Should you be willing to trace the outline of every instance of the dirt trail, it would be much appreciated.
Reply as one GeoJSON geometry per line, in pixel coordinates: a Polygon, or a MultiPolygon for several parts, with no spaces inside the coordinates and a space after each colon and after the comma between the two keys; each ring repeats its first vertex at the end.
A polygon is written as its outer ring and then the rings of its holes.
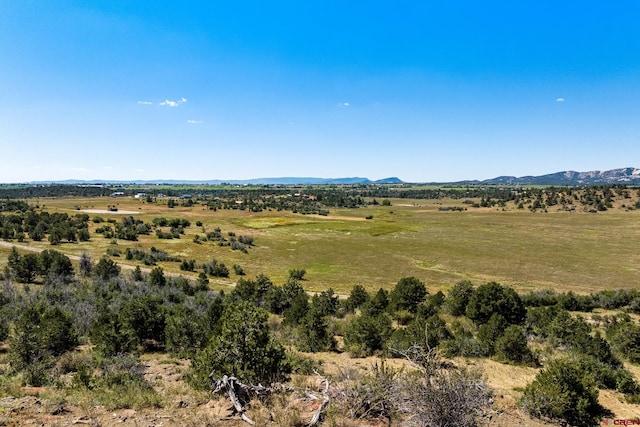
{"type": "MultiPolygon", "coordinates": [[[[0,242],[0,246],[9,248],[14,247],[17,249],[23,250],[40,253],[41,252],[45,250],[42,248],[38,248],[25,245],[17,244],[11,242],[1,241],[0,242]]],[[[64,254],[71,259],[76,260],[80,260],[80,257],[74,255],[64,254]]]]}

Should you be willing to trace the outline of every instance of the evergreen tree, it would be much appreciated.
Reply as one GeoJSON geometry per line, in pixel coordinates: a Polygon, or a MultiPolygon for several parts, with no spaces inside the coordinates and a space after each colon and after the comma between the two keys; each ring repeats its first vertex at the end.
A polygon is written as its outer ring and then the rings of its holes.
{"type": "Polygon", "coordinates": [[[268,312],[244,301],[226,307],[221,319],[221,330],[220,335],[214,336],[208,346],[197,354],[192,360],[192,368],[189,377],[192,384],[199,388],[209,388],[208,379],[210,372],[217,376],[232,375],[244,382],[253,384],[262,383],[267,384],[272,382],[284,380],[290,369],[286,362],[284,346],[275,341],[267,324],[268,312]]]}
{"type": "Polygon", "coordinates": [[[359,308],[367,302],[371,297],[364,287],[361,285],[354,285],[348,298],[345,305],[349,311],[353,311],[359,308]]]}
{"type": "Polygon", "coordinates": [[[607,410],[598,403],[598,390],[594,381],[577,363],[564,359],[552,360],[546,368],[539,372],[534,381],[525,388],[520,404],[523,409],[534,417],[554,420],[574,426],[597,427],[607,410]]]}
{"type": "Polygon", "coordinates": [[[108,256],[103,256],[100,260],[96,265],[94,269],[94,274],[99,278],[103,280],[108,280],[112,278],[117,277],[120,273],[120,267],[112,260],[108,256]]]}
{"type": "Polygon", "coordinates": [[[464,315],[469,300],[474,292],[473,284],[467,280],[458,282],[454,285],[447,296],[446,303],[446,307],[450,314],[457,316],[464,315]]]}
{"type": "Polygon", "coordinates": [[[151,271],[149,275],[149,283],[151,286],[158,287],[163,287],[165,286],[167,282],[162,268],[160,267],[156,267],[151,270],[151,271]]]}
{"type": "Polygon", "coordinates": [[[427,295],[427,289],[423,282],[414,277],[405,277],[399,281],[389,295],[390,308],[394,311],[405,310],[415,314],[419,305],[424,302],[427,295]]]}
{"type": "Polygon", "coordinates": [[[495,282],[491,282],[477,288],[470,298],[466,308],[466,315],[478,324],[487,323],[493,314],[499,314],[503,316],[508,324],[523,324],[526,316],[526,309],[522,301],[516,292],[512,288],[503,286],[495,282]]]}

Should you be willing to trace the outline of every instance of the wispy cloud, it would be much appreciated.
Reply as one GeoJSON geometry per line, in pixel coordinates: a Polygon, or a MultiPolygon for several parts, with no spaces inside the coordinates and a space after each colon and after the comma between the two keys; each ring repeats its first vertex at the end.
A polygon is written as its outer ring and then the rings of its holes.
{"type": "Polygon", "coordinates": [[[135,169],[134,171],[140,173],[138,172],[142,172],[145,170],[143,169],[137,168],[139,169],[135,169]]]}
{"type": "Polygon", "coordinates": [[[176,101],[167,99],[166,99],[158,104],[162,106],[177,107],[182,104],[187,102],[186,98],[183,97],[176,101]]]}
{"type": "Polygon", "coordinates": [[[350,103],[348,102],[341,102],[337,104],[337,107],[344,108],[346,108],[350,107],[350,103]]]}
{"type": "Polygon", "coordinates": [[[144,101],[140,100],[142,101],[137,101],[137,104],[140,105],[151,105],[154,103],[150,101],[144,101]]]}
{"type": "Polygon", "coordinates": [[[556,99],[556,102],[564,102],[565,100],[564,98],[560,97],[556,99]]]}
{"type": "Polygon", "coordinates": [[[201,120],[187,120],[187,123],[190,124],[200,124],[204,122],[201,120]]]}

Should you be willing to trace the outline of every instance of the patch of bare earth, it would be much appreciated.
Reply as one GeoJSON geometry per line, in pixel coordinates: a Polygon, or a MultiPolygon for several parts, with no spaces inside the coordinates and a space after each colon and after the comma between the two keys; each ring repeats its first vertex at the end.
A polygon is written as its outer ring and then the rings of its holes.
{"type": "MultiPolygon", "coordinates": [[[[209,393],[193,391],[186,383],[184,377],[189,367],[189,360],[171,358],[163,354],[149,354],[142,357],[146,368],[146,377],[162,397],[162,406],[158,408],[128,409],[110,410],[91,401],[90,392],[85,399],[69,399],[64,390],[49,388],[22,388],[22,397],[5,397],[0,399],[0,425],[9,426],[149,426],[166,427],[189,426],[221,426],[232,427],[249,425],[232,414],[230,401],[223,395],[213,396],[209,393]]],[[[486,426],[508,427],[515,426],[542,427],[555,424],[532,418],[517,407],[517,401],[523,388],[535,377],[537,369],[500,364],[490,360],[471,360],[455,359],[453,364],[481,368],[493,392],[493,403],[479,424],[486,426]]],[[[307,399],[303,391],[307,389],[317,394],[323,388],[322,379],[316,376],[294,376],[291,384],[295,390],[291,393],[273,398],[268,407],[256,401],[246,415],[256,421],[256,425],[291,426],[309,423],[320,402],[307,399]]],[[[379,358],[352,359],[346,354],[322,353],[316,356],[324,360],[324,370],[332,377],[339,376],[341,370],[351,368],[369,372],[374,364],[383,363],[379,358]]],[[[610,391],[600,391],[600,402],[614,412],[616,419],[630,419],[638,416],[637,406],[625,403],[621,394],[610,391]]],[[[340,417],[326,424],[353,427],[388,425],[384,421],[350,420],[340,417]]],[[[398,359],[384,361],[395,369],[407,368],[406,362],[398,359]]]]}
{"type": "Polygon", "coordinates": [[[329,216],[314,214],[305,215],[308,217],[317,218],[315,219],[332,220],[356,221],[366,221],[366,218],[356,217],[341,215],[329,215],[329,216]]]}
{"type": "MultiPolygon", "coordinates": [[[[153,384],[154,388],[162,397],[162,408],[126,409],[110,410],[92,402],[89,391],[84,398],[67,398],[65,391],[51,388],[22,388],[22,397],[7,397],[0,399],[0,425],[7,426],[114,426],[146,426],[150,427],[205,426],[221,426],[232,427],[249,425],[233,414],[231,402],[223,395],[213,397],[210,393],[193,391],[186,383],[184,377],[189,367],[189,360],[171,358],[161,354],[143,355],[143,362],[146,367],[145,378],[153,384]]],[[[282,397],[275,397],[269,408],[256,401],[246,414],[259,425],[275,425],[280,426],[303,425],[309,422],[318,408],[319,402],[307,399],[302,392],[293,392],[282,397]]],[[[311,378],[304,383],[308,385],[310,390],[319,389],[323,386],[317,378],[311,378]]],[[[362,425],[372,425],[352,423],[354,427],[362,425]]]]}
{"type": "Polygon", "coordinates": [[[139,211],[122,210],[112,211],[104,209],[84,209],[80,211],[85,213],[102,214],[112,214],[119,215],[117,214],[128,215],[138,214],[141,212],[139,211]]]}
{"type": "MultiPolygon", "coordinates": [[[[188,367],[188,361],[154,356],[143,358],[146,365],[146,377],[163,397],[162,408],[126,409],[110,410],[91,401],[89,392],[86,399],[67,399],[63,390],[40,388],[25,388],[21,391],[28,395],[21,397],[7,397],[0,399],[0,425],[9,426],[73,426],[77,425],[98,426],[161,426],[165,427],[182,426],[209,426],[222,425],[220,419],[230,415],[228,400],[213,398],[208,394],[195,392],[186,385],[183,377],[188,367]]],[[[225,426],[233,427],[235,422],[224,422],[225,426]]]]}

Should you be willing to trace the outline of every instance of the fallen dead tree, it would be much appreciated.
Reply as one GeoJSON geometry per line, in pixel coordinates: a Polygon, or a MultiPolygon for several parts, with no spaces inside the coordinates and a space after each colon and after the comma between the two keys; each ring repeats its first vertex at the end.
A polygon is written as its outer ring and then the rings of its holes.
{"type": "Polygon", "coordinates": [[[261,398],[271,393],[271,390],[261,385],[256,386],[248,385],[241,383],[236,377],[224,375],[222,378],[216,379],[214,377],[213,371],[209,376],[212,386],[212,393],[215,394],[225,390],[233,406],[233,415],[238,415],[246,422],[252,425],[256,423],[245,414],[246,409],[245,405],[249,403],[253,397],[261,398]]]}
{"type": "MultiPolygon", "coordinates": [[[[269,387],[265,387],[259,384],[257,386],[244,384],[235,377],[224,375],[220,378],[215,378],[213,371],[209,376],[211,383],[212,393],[215,394],[225,391],[232,404],[232,416],[238,416],[244,421],[251,425],[257,424],[249,417],[245,413],[251,400],[256,399],[263,401],[268,397],[275,393],[281,393],[293,391],[293,389],[280,383],[274,383],[269,387]]],[[[309,427],[316,427],[321,421],[322,417],[328,406],[330,401],[329,394],[329,380],[316,372],[322,379],[325,384],[325,387],[322,393],[322,402],[307,425],[309,427]]],[[[305,391],[305,395],[312,400],[319,400],[321,399],[309,391],[305,391]]],[[[234,417],[224,419],[231,421],[234,417]]]]}

